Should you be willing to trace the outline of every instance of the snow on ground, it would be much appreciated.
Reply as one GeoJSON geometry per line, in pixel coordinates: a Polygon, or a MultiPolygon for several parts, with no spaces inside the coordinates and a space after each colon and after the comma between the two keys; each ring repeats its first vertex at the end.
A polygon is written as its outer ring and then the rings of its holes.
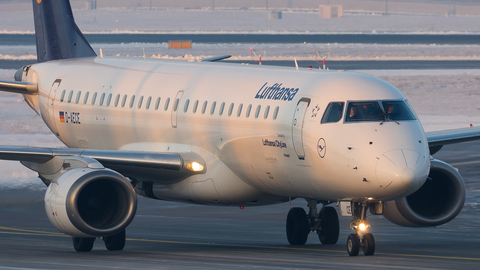
{"type": "MultiPolygon", "coordinates": [[[[316,11],[284,11],[282,20],[268,20],[268,11],[262,10],[179,10],[113,9],[100,9],[98,10],[74,10],[75,19],[80,29],[86,33],[242,33],[312,33],[420,33],[424,34],[439,33],[479,33],[480,17],[409,15],[389,15],[385,16],[369,15],[352,15],[346,14],[344,18],[328,19],[320,19],[316,11]]],[[[34,33],[32,11],[0,12],[0,33],[34,33]]]]}
{"type": "MultiPolygon", "coordinates": [[[[430,131],[468,127],[471,123],[475,126],[480,126],[480,69],[476,70],[362,70],[361,72],[376,76],[389,82],[398,88],[407,98],[418,115],[426,131],[430,131]]],[[[42,121],[25,103],[21,95],[9,93],[0,92],[0,145],[24,145],[44,147],[65,147],[62,143],[52,134],[42,121]]],[[[46,189],[35,173],[22,166],[19,162],[5,161],[0,161],[0,169],[2,176],[0,183],[0,204],[15,204],[41,201],[43,197],[43,192],[33,192],[46,189]],[[21,194],[1,191],[22,190],[21,194]]],[[[12,80],[15,70],[0,70],[0,80],[12,80]]]]}
{"type": "MultiPolygon", "coordinates": [[[[144,48],[148,57],[171,59],[198,59],[221,55],[232,55],[232,60],[251,60],[251,54],[257,60],[259,55],[264,60],[293,60],[293,56],[298,60],[315,60],[315,49],[320,60],[325,56],[330,60],[480,60],[480,45],[440,45],[432,44],[426,45],[414,44],[410,45],[394,44],[385,45],[381,44],[338,44],[334,43],[328,44],[307,43],[289,44],[202,44],[193,44],[192,49],[168,49],[168,43],[127,43],[123,44],[91,44],[98,55],[101,48],[105,56],[129,56],[142,57],[144,48]]],[[[0,60],[36,60],[36,47],[32,46],[0,46],[0,60]]]]}

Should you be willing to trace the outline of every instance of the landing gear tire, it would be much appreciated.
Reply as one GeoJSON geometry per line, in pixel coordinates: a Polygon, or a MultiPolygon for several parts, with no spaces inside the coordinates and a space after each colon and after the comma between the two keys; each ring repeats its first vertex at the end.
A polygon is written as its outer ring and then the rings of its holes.
{"type": "Polygon", "coordinates": [[[321,220],[321,229],[317,231],[318,236],[321,243],[325,245],[333,245],[337,243],[339,236],[339,221],[338,216],[336,210],[332,207],[323,207],[320,211],[319,216],[321,220]]]}
{"type": "Polygon", "coordinates": [[[358,256],[359,253],[360,243],[359,237],[355,234],[351,234],[348,236],[347,243],[347,251],[350,257],[351,256],[358,256]]]}
{"type": "Polygon", "coordinates": [[[290,210],[287,216],[286,227],[286,231],[288,242],[292,245],[304,245],[306,242],[310,231],[310,227],[306,212],[303,208],[295,207],[290,210]]]}
{"type": "Polygon", "coordinates": [[[363,242],[363,251],[366,256],[370,256],[374,254],[375,250],[375,241],[373,236],[371,233],[367,233],[364,235],[363,242]]]}
{"type": "Polygon", "coordinates": [[[72,237],[74,249],[78,252],[89,252],[92,250],[95,239],[96,238],[90,238],[76,237],[72,237]]]}
{"type": "Polygon", "coordinates": [[[126,233],[125,230],[122,230],[122,231],[114,235],[106,237],[103,237],[104,242],[107,249],[107,250],[112,251],[114,251],[123,250],[125,246],[126,233]]]}

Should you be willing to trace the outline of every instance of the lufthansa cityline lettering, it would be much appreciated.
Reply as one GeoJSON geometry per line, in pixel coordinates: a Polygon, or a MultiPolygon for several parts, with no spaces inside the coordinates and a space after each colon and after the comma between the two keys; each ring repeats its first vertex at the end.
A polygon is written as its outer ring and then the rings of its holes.
{"type": "Polygon", "coordinates": [[[292,88],[282,87],[282,83],[276,83],[273,85],[269,87],[267,86],[268,82],[266,82],[260,89],[257,93],[255,97],[257,99],[267,99],[276,100],[291,101],[299,90],[299,88],[292,88]]]}

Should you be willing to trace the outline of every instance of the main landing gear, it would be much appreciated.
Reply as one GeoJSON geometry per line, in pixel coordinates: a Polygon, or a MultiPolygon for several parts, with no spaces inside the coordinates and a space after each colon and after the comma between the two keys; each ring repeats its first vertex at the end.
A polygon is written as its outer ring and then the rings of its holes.
{"type": "Polygon", "coordinates": [[[362,247],[363,251],[366,256],[370,256],[374,254],[375,250],[375,242],[374,238],[372,234],[365,231],[370,227],[367,223],[366,217],[367,203],[352,203],[353,215],[353,220],[350,224],[350,228],[356,233],[350,234],[347,239],[347,251],[350,256],[357,256],[359,253],[360,247],[362,247]]]}
{"type": "Polygon", "coordinates": [[[339,219],[336,210],[332,207],[327,207],[325,202],[320,212],[317,212],[317,207],[318,201],[308,199],[309,214],[307,215],[304,209],[299,207],[291,208],[287,216],[286,227],[287,239],[291,245],[304,245],[306,242],[310,231],[316,231],[319,239],[322,244],[328,245],[332,245],[337,243],[339,236],[339,219]]]}
{"type": "MultiPolygon", "coordinates": [[[[123,230],[117,234],[106,237],[103,237],[104,242],[107,250],[112,251],[123,250],[124,246],[125,246],[126,234],[125,230],[123,230]]],[[[78,252],[88,252],[92,250],[94,242],[96,238],[88,238],[76,237],[72,237],[74,249],[78,252]]]]}

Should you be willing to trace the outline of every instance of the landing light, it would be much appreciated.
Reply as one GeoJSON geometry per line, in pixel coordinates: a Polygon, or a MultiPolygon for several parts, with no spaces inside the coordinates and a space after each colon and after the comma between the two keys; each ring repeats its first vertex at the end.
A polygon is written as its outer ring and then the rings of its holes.
{"type": "Polygon", "coordinates": [[[186,169],[196,172],[202,171],[204,170],[204,166],[200,164],[197,162],[189,162],[186,167],[188,168],[186,169]]]}
{"type": "Polygon", "coordinates": [[[363,223],[360,223],[358,228],[359,228],[360,231],[364,231],[367,227],[365,223],[361,222],[363,223]]]}

